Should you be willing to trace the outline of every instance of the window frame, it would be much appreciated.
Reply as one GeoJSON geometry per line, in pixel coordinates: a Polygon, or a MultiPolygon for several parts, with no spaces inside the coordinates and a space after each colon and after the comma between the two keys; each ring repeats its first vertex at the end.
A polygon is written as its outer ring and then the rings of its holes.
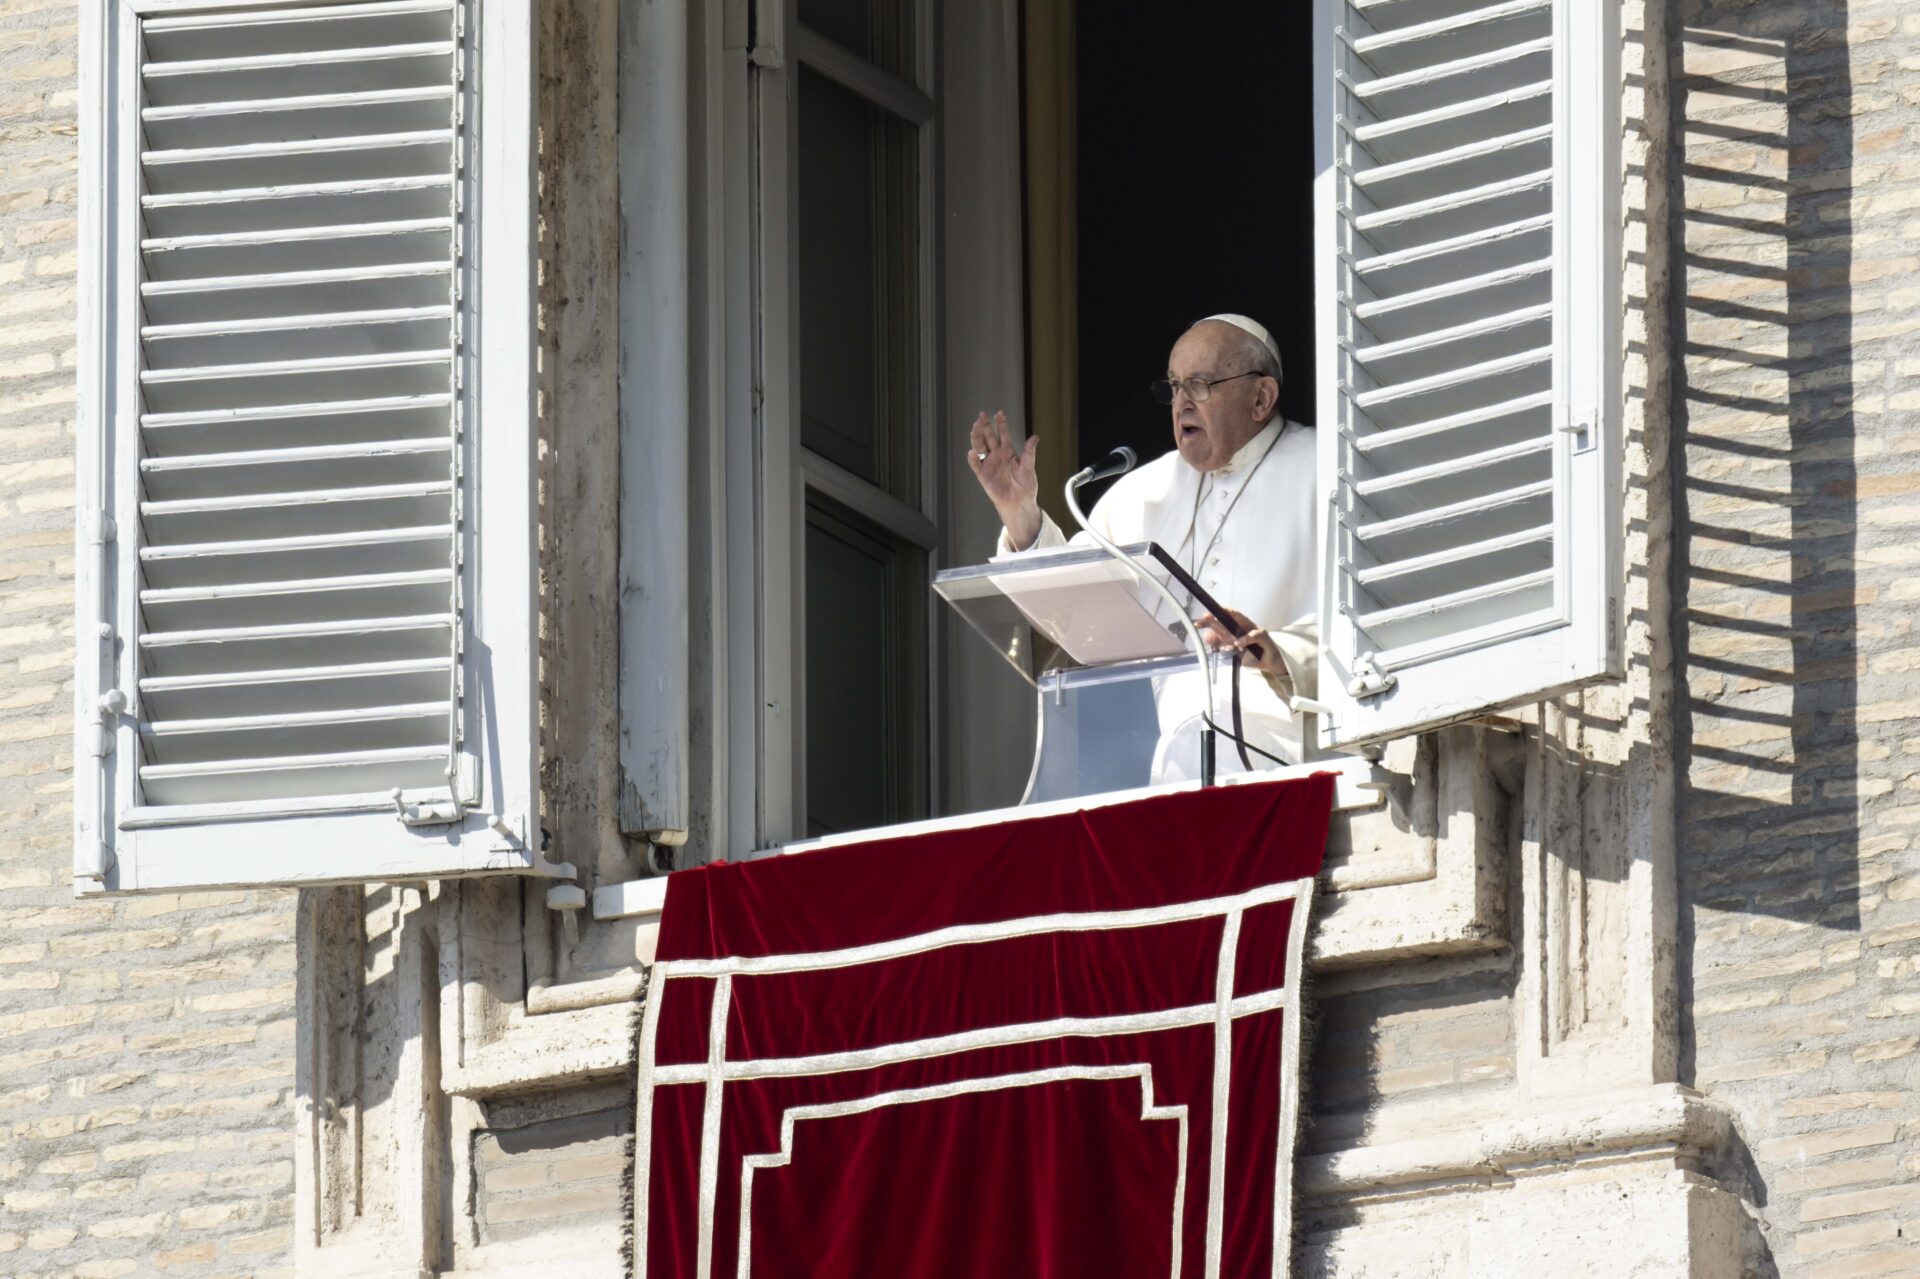
{"type": "MultiPolygon", "coordinates": [[[[741,796],[735,769],[727,803],[733,845],[746,846],[740,831],[752,831],[751,847],[764,848],[796,838],[806,829],[806,677],[804,540],[808,494],[817,493],[924,555],[930,571],[941,563],[941,458],[936,429],[940,403],[937,203],[938,101],[922,87],[932,80],[935,6],[928,0],[907,0],[914,34],[910,83],[802,25],[796,0],[755,0],[759,45],[748,51],[750,180],[754,191],[751,280],[755,386],[748,457],[753,460],[754,560],[742,579],[743,558],[731,555],[729,613],[757,617],[752,665],[756,696],[730,722],[735,761],[741,737],[754,744],[755,796],[741,796]],[[917,393],[914,401],[921,432],[910,502],[806,449],[800,441],[800,398],[797,174],[799,69],[804,66],[916,128],[917,231],[913,265],[918,276],[917,393]]],[[[920,682],[927,742],[922,790],[935,804],[943,760],[938,681],[942,648],[932,592],[926,601],[926,669],[920,682]]],[[[732,460],[729,511],[737,522],[742,468],[732,460]]],[[[728,665],[738,679],[741,653],[737,649],[728,665]]],[[[726,303],[736,306],[743,295],[737,284],[726,303]]],[[[738,431],[742,415],[729,414],[738,431]]]]}

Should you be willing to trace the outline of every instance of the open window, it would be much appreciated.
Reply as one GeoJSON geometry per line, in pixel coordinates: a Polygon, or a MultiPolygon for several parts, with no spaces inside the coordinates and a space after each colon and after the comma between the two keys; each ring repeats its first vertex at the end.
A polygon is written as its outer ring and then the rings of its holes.
{"type": "Polygon", "coordinates": [[[536,868],[533,421],[533,45],[527,0],[352,0],[323,6],[118,0],[83,6],[83,218],[75,881],[80,892],[452,875],[536,868]]]}
{"type": "Polygon", "coordinates": [[[757,839],[761,843],[1019,803],[1034,723],[1031,694],[974,652],[978,637],[925,612],[929,572],[989,555],[994,521],[952,446],[975,410],[1008,405],[1041,440],[1042,503],[1065,524],[1056,493],[1067,475],[1124,442],[1150,457],[1170,448],[1165,414],[1145,393],[1184,326],[1215,310],[1247,311],[1274,330],[1285,364],[1282,411],[1315,430],[1321,643],[1319,747],[1332,751],[1414,733],[1619,675],[1621,489],[1617,34],[1603,9],[1562,0],[1321,0],[1300,9],[1229,0],[1172,29],[1159,12],[1041,0],[961,16],[904,0],[761,0],[746,39],[747,81],[759,85],[757,391],[758,504],[757,839]],[[825,814],[832,778],[867,787],[862,804],[825,814]],[[832,208],[809,174],[831,175],[832,208]]]}

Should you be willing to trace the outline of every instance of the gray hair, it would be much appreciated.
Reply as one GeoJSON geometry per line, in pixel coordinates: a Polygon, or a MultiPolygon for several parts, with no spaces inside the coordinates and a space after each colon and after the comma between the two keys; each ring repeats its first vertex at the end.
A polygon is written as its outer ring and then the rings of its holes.
{"type": "MultiPolygon", "coordinates": [[[[1238,338],[1237,354],[1244,360],[1248,370],[1274,379],[1278,385],[1285,386],[1281,362],[1267,344],[1253,335],[1242,332],[1238,338]]],[[[1277,394],[1268,418],[1262,421],[1262,426],[1281,417],[1279,398],[1277,394]]]]}
{"type": "Polygon", "coordinates": [[[1240,353],[1246,361],[1250,370],[1275,379],[1279,384],[1284,385],[1284,376],[1280,361],[1264,342],[1251,335],[1244,334],[1239,339],[1240,353]]]}

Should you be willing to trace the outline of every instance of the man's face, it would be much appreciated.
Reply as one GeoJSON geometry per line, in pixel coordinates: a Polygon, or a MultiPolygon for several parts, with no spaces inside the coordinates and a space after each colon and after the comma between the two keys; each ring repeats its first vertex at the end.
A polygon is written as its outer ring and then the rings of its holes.
{"type": "MultiPolygon", "coordinates": [[[[1217,470],[1260,431],[1271,408],[1275,385],[1269,378],[1247,377],[1215,384],[1205,402],[1196,402],[1183,390],[1177,390],[1170,409],[1176,446],[1184,459],[1199,472],[1217,470]]],[[[1191,328],[1176,343],[1170,355],[1167,376],[1173,380],[1199,378],[1210,381],[1248,372],[1254,366],[1244,351],[1244,334],[1234,326],[1211,320],[1191,328]]]]}

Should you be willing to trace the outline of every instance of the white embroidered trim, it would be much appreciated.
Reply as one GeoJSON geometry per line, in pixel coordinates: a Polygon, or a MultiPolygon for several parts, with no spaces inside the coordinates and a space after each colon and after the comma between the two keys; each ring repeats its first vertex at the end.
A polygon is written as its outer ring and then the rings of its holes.
{"type": "Polygon", "coordinates": [[[1281,1033],[1282,1037],[1279,1087],[1280,1111],[1276,1142],[1274,1189],[1275,1194],[1271,1279],[1286,1279],[1291,1270],[1293,1212],[1292,1177],[1295,1144],[1297,1140],[1300,1093],[1305,1084],[1301,1076],[1301,1027],[1300,990],[1304,980],[1304,956],[1315,881],[1309,878],[1301,882],[1301,891],[1290,917],[1284,973],[1294,976],[1285,988],[1281,1033]]]}
{"type": "Polygon", "coordinates": [[[1210,1109],[1208,1200],[1207,1204],[1204,1273],[1207,1279],[1217,1279],[1221,1268],[1224,1226],[1224,1200],[1227,1154],[1227,1119],[1230,1109],[1233,996],[1238,943],[1243,916],[1241,911],[1227,915],[1220,940],[1216,968],[1212,1097],[1210,1109]]]}
{"type": "Polygon", "coordinates": [[[727,1019],[731,1004],[732,977],[723,974],[717,981],[711,1010],[709,1034],[709,1052],[704,1074],[706,1089],[704,1097],[699,1179],[696,1279],[711,1279],[714,1221],[716,1208],[720,1137],[724,1088],[722,1080],[726,1054],[727,1019]]]}
{"type": "Polygon", "coordinates": [[[648,1270],[647,1239],[650,1187],[650,1165],[657,1030],[663,1001],[657,996],[669,965],[658,962],[651,972],[637,1050],[638,1098],[635,1121],[633,1272],[635,1279],[645,1279],[648,1270]]]}
{"type": "MultiPolygon", "coordinates": [[[[872,1048],[806,1056],[727,1062],[720,1073],[724,1081],[831,1074],[961,1053],[983,1048],[1010,1046],[1065,1037],[1102,1037],[1214,1024],[1220,1016],[1220,1005],[1210,1003],[1144,1013],[1088,1018],[1064,1018],[987,1028],[924,1039],[876,1046],[872,1048]]],[[[1234,1019],[1278,1009],[1284,1005],[1286,989],[1277,988],[1231,1001],[1227,1015],[1234,1019]]],[[[655,1067],[652,1084],[659,1087],[705,1082],[709,1077],[706,1063],[655,1067]]]]}
{"type": "Polygon", "coordinates": [[[683,977],[796,972],[838,968],[908,956],[949,947],[1052,932],[1117,930],[1226,915],[1271,902],[1297,898],[1305,880],[1263,886],[1240,894],[1173,905],[1121,911],[1059,913],[981,924],[958,925],[910,937],[838,950],[798,954],[673,961],[673,975],[683,977]]]}
{"type": "Polygon", "coordinates": [[[737,1278],[750,1279],[752,1194],[754,1175],[759,1169],[783,1167],[791,1163],[795,1126],[801,1120],[841,1117],[893,1106],[1072,1080],[1107,1080],[1138,1078],[1141,1086],[1142,1121],[1173,1119],[1177,1124],[1177,1162],[1171,1221],[1172,1250],[1170,1275],[1175,1279],[1181,1276],[1183,1243],[1182,1238],[1188,1144],[1188,1107],[1184,1105],[1154,1107],[1151,1064],[1121,1066],[1070,1066],[1038,1071],[956,1081],[928,1087],[895,1091],[833,1103],[796,1107],[782,1113],[779,1152],[744,1156],[742,1162],[737,1278]]]}

